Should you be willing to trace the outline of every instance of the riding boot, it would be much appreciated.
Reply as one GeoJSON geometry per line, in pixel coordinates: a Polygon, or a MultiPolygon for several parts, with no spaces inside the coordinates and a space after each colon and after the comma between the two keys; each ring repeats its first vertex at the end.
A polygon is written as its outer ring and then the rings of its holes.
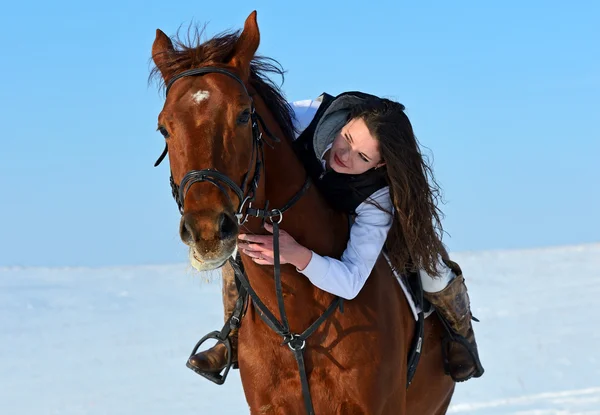
{"type": "MultiPolygon", "coordinates": [[[[227,357],[227,347],[220,342],[211,348],[205,351],[195,354],[188,359],[188,364],[194,371],[218,373],[227,366],[228,355],[227,357]]],[[[230,264],[226,263],[222,268],[223,288],[222,288],[225,322],[226,322],[233,312],[239,294],[235,282],[234,275],[234,271],[230,264]]],[[[237,358],[238,330],[233,328],[229,335],[229,339],[231,344],[232,356],[231,362],[237,367],[237,358]]]]}
{"type": "Polygon", "coordinates": [[[445,260],[446,264],[453,270],[456,276],[445,289],[439,292],[431,293],[425,293],[425,298],[433,304],[448,329],[448,336],[444,340],[443,347],[444,361],[446,372],[457,382],[465,381],[473,377],[480,377],[484,372],[479,357],[471,320],[473,319],[470,308],[470,302],[461,269],[454,261],[445,260]]]}

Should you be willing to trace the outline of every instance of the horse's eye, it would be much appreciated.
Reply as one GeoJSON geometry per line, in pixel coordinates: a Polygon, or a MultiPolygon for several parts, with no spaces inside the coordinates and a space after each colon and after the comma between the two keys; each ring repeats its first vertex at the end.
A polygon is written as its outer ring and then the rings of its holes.
{"type": "Polygon", "coordinates": [[[168,132],[164,126],[159,126],[157,130],[162,134],[164,138],[168,138],[169,137],[169,133],[168,132]]]}
{"type": "Polygon", "coordinates": [[[247,109],[243,111],[238,118],[237,121],[238,124],[247,124],[250,118],[250,111],[251,110],[247,109]]]}

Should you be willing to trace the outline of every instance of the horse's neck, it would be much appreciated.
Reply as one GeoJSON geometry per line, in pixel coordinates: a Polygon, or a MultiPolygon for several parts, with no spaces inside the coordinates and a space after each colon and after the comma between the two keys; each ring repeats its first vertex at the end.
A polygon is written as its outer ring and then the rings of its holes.
{"type": "MultiPolygon", "coordinates": [[[[299,201],[291,208],[283,214],[282,227],[308,247],[312,249],[320,248],[326,254],[334,254],[345,245],[347,222],[343,214],[333,212],[312,184],[299,201]],[[326,242],[324,251],[322,243],[326,242]]],[[[256,110],[262,117],[271,133],[281,140],[271,148],[265,145],[264,199],[256,205],[263,206],[268,199],[270,209],[281,208],[287,204],[297,192],[301,190],[307,178],[307,172],[295,153],[291,145],[292,138],[283,136],[282,131],[262,99],[257,95],[255,99],[256,110]]]]}
{"type": "MultiPolygon", "coordinates": [[[[336,257],[340,256],[347,242],[347,221],[344,215],[332,211],[312,184],[296,204],[284,213],[281,228],[286,231],[300,244],[320,254],[336,257]]],[[[283,208],[304,185],[307,175],[306,171],[292,149],[291,138],[285,136],[262,100],[257,95],[255,101],[256,109],[273,135],[282,140],[272,148],[265,146],[265,171],[261,180],[264,191],[260,192],[253,206],[264,208],[267,199],[269,209],[283,208]]],[[[322,307],[331,300],[331,296],[317,289],[305,278],[299,277],[292,266],[282,266],[281,271],[284,291],[294,294],[286,299],[286,306],[297,310],[289,324],[304,324],[322,311],[322,307]],[[297,308],[302,308],[305,312],[299,313],[297,308]],[[314,308],[307,306],[314,303],[314,308]]],[[[272,276],[272,268],[268,271],[245,258],[244,262],[253,286],[259,295],[272,310],[276,310],[276,301],[272,278],[265,278],[265,272],[272,276]]],[[[248,231],[265,234],[264,230],[260,229],[260,219],[252,218],[246,226],[248,231]]]]}

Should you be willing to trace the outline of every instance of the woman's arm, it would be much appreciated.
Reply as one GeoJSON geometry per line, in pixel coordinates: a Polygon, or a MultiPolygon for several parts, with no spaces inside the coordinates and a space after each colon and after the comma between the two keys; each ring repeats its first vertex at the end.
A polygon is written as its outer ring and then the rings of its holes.
{"type": "MultiPolygon", "coordinates": [[[[393,216],[364,201],[356,210],[356,219],[350,230],[350,237],[346,248],[342,255],[340,260],[312,253],[312,257],[306,268],[297,270],[309,278],[312,283],[323,290],[346,299],[351,299],[357,296],[370,274],[381,252],[392,223],[393,216]]],[[[388,187],[376,191],[370,198],[389,211],[392,211],[388,187]]]]}
{"type": "MultiPolygon", "coordinates": [[[[312,283],[323,290],[346,299],[353,299],[362,288],[380,254],[392,222],[393,216],[364,201],[356,210],[357,214],[356,219],[350,230],[350,236],[346,249],[339,260],[330,257],[320,256],[299,244],[286,232],[280,229],[280,264],[289,263],[295,265],[300,272],[307,276],[312,283]]],[[[238,247],[243,253],[249,256],[257,263],[263,265],[270,265],[274,264],[273,241],[271,236],[240,234],[239,238],[238,247]]],[[[387,187],[374,193],[371,198],[385,209],[391,211],[391,202],[387,187]]],[[[266,229],[272,233],[272,227],[265,224],[266,229]]]]}
{"type": "MultiPolygon", "coordinates": [[[[371,204],[363,203],[357,209],[356,220],[350,230],[350,236],[347,246],[340,259],[319,255],[296,242],[287,232],[280,230],[280,264],[289,263],[295,265],[298,271],[304,274],[316,286],[323,290],[346,299],[352,299],[360,292],[371,272],[380,254],[392,223],[392,217],[371,204]]],[[[270,265],[274,264],[272,236],[262,235],[249,235],[241,234],[238,248],[260,265],[270,265]]],[[[440,259],[437,267],[438,275],[433,277],[419,269],[419,273],[425,292],[436,292],[444,289],[455,276],[451,269],[440,259]]],[[[374,193],[371,197],[383,208],[392,211],[388,188],[384,188],[374,193]]],[[[272,233],[272,226],[265,224],[267,230],[272,233]]]]}

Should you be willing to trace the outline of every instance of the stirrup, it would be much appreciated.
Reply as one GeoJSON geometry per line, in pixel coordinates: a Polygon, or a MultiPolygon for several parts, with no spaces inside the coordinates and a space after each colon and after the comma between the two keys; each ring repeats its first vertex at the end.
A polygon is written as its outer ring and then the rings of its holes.
{"type": "Polygon", "coordinates": [[[221,338],[221,331],[214,331],[201,338],[192,351],[190,357],[196,354],[201,345],[209,339],[217,339],[217,344],[221,343],[224,344],[227,350],[227,363],[222,374],[221,373],[203,372],[189,363],[189,358],[185,365],[193,371],[218,385],[222,385],[225,381],[232,365],[232,347],[231,342],[228,336],[225,339],[221,338]]]}

